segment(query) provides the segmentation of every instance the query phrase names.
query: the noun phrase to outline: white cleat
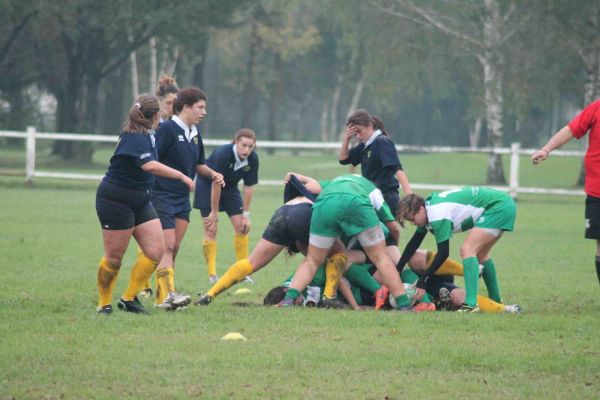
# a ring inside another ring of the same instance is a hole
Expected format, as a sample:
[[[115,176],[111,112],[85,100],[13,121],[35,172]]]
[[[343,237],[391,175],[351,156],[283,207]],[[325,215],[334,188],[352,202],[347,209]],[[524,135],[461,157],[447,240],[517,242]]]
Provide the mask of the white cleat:
[[[166,299],[162,304],[156,305],[156,307],[161,308],[168,311],[171,311],[186,307],[191,301],[191,296],[182,294],[175,292],[170,292]]]
[[[519,314],[522,312],[522,308],[521,306],[517,304],[512,304],[514,305],[506,305],[504,311],[507,313]]]

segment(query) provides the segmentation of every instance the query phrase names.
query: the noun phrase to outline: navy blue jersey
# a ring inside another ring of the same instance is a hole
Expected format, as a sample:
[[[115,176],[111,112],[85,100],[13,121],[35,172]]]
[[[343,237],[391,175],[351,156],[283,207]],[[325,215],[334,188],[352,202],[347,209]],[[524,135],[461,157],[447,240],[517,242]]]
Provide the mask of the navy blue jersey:
[[[154,184],[155,176],[142,170],[141,166],[148,162],[157,160],[157,156],[154,135],[142,133],[127,133],[123,132],[119,137],[115,151],[110,160],[110,165],[106,174],[103,180],[119,186],[140,190],[150,190]]]
[[[243,180],[245,186],[252,186],[258,183],[259,158],[254,150],[247,159],[247,165],[235,170],[236,160],[232,143],[221,146],[215,149],[206,161],[206,165],[224,176],[225,187],[222,188],[221,197],[226,197],[233,193],[239,193],[237,186],[240,180]],[[210,208],[210,199],[212,180],[208,177],[199,176],[196,185],[194,204],[194,208]]]
[[[196,165],[205,163],[204,146],[196,128],[194,127],[190,130],[186,126],[176,115],[172,120],[165,121],[160,125],[156,134],[156,139],[158,158],[160,162],[183,173],[193,180],[196,175]],[[154,191],[164,191],[189,196],[189,188],[183,181],[162,177],[156,177]]]
[[[347,159],[339,161],[342,165],[349,164],[356,165],[361,164],[362,176],[370,180],[383,192],[391,190],[397,190],[399,187],[399,183],[394,174],[399,170],[403,169],[393,142],[386,136],[382,134],[375,138],[373,142],[366,148],[364,142],[349,150],[349,155]]]

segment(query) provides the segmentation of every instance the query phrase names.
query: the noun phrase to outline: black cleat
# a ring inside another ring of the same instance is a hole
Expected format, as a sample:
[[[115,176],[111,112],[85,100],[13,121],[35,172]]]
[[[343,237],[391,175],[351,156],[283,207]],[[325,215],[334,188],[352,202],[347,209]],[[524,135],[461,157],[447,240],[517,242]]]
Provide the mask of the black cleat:
[[[351,309],[350,305],[345,303],[337,297],[332,297],[334,298],[323,298],[322,304],[321,308],[336,309]]]
[[[118,308],[123,311],[135,313],[140,314],[148,314],[148,313],[143,306],[139,300],[137,296],[132,300],[131,301],[127,301],[122,298],[120,299],[118,304]]]
[[[211,303],[213,298],[210,296],[206,294],[204,294],[200,296],[198,300],[193,303],[198,306],[203,305],[205,306],[210,304]]]
[[[110,315],[113,311],[112,305],[108,304],[110,305],[105,305],[101,307],[97,307],[96,312],[100,315]]]

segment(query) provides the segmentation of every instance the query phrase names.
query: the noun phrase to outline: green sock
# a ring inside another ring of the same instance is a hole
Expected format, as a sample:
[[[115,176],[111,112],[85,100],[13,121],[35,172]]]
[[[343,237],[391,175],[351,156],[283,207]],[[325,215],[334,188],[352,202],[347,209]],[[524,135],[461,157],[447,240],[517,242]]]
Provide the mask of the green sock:
[[[296,300],[299,297],[300,293],[301,292],[296,289],[292,288],[289,288],[286,293],[285,298],[286,299]]]
[[[404,294],[403,294],[394,298],[396,302],[397,306],[397,308],[408,306],[410,306],[410,303],[411,301],[408,295],[406,293]]]
[[[353,286],[358,286],[363,288],[373,293],[374,293],[382,287],[373,277],[367,270],[372,266],[369,264],[352,264],[348,269],[344,275]]]
[[[476,257],[471,257],[463,259],[464,275],[465,286],[466,294],[465,303],[469,306],[474,307],[477,303],[478,282],[479,278],[479,265],[478,261]]]
[[[484,268],[482,276],[486,286],[488,293],[488,297],[497,302],[501,302],[500,290],[497,278],[495,266],[493,260],[490,258],[482,264]]]

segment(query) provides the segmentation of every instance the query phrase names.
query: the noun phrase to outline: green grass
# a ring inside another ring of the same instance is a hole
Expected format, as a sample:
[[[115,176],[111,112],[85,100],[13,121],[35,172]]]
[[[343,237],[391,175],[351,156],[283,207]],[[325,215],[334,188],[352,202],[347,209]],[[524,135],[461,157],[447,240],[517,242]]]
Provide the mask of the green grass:
[[[96,183],[38,179],[32,188],[23,186],[21,177],[1,177],[0,182],[0,253],[3,261],[0,289],[0,398],[62,399],[169,398],[238,399],[401,399],[412,398],[451,399],[455,398],[492,399],[588,399],[600,397],[600,295],[593,264],[595,243],[583,239],[583,197],[524,195],[519,198],[516,231],[505,236],[493,251],[505,300],[523,305],[523,315],[462,315],[455,313],[413,314],[262,308],[262,297],[295,269],[301,258],[280,256],[268,267],[256,274],[251,294],[234,296],[235,289],[223,293],[208,308],[191,307],[182,312],[166,313],[153,310],[150,301],[144,301],[153,314],[145,317],[116,312],[107,319],[95,315],[96,296],[95,273],[103,249],[94,207]],[[443,169],[425,155],[402,157],[412,182],[484,183],[485,159],[465,161],[448,154]],[[201,253],[202,228],[199,216],[195,212],[177,261],[177,290],[192,294],[209,289]],[[323,178],[345,171],[332,156],[264,158],[262,178],[277,179],[290,169]],[[257,241],[274,209],[281,204],[282,188],[258,186],[252,208],[251,246]],[[523,185],[567,185],[571,180],[559,158],[538,169],[524,169]],[[218,272],[222,273],[234,260],[231,228],[222,217],[219,235]],[[124,289],[136,249],[130,245],[115,292],[115,300]],[[248,340],[244,342],[224,342],[220,338],[230,332],[241,332]],[[457,258],[461,235],[451,242],[451,256]],[[402,247],[412,233],[411,227],[402,234]],[[430,237],[423,247],[435,248]]]

